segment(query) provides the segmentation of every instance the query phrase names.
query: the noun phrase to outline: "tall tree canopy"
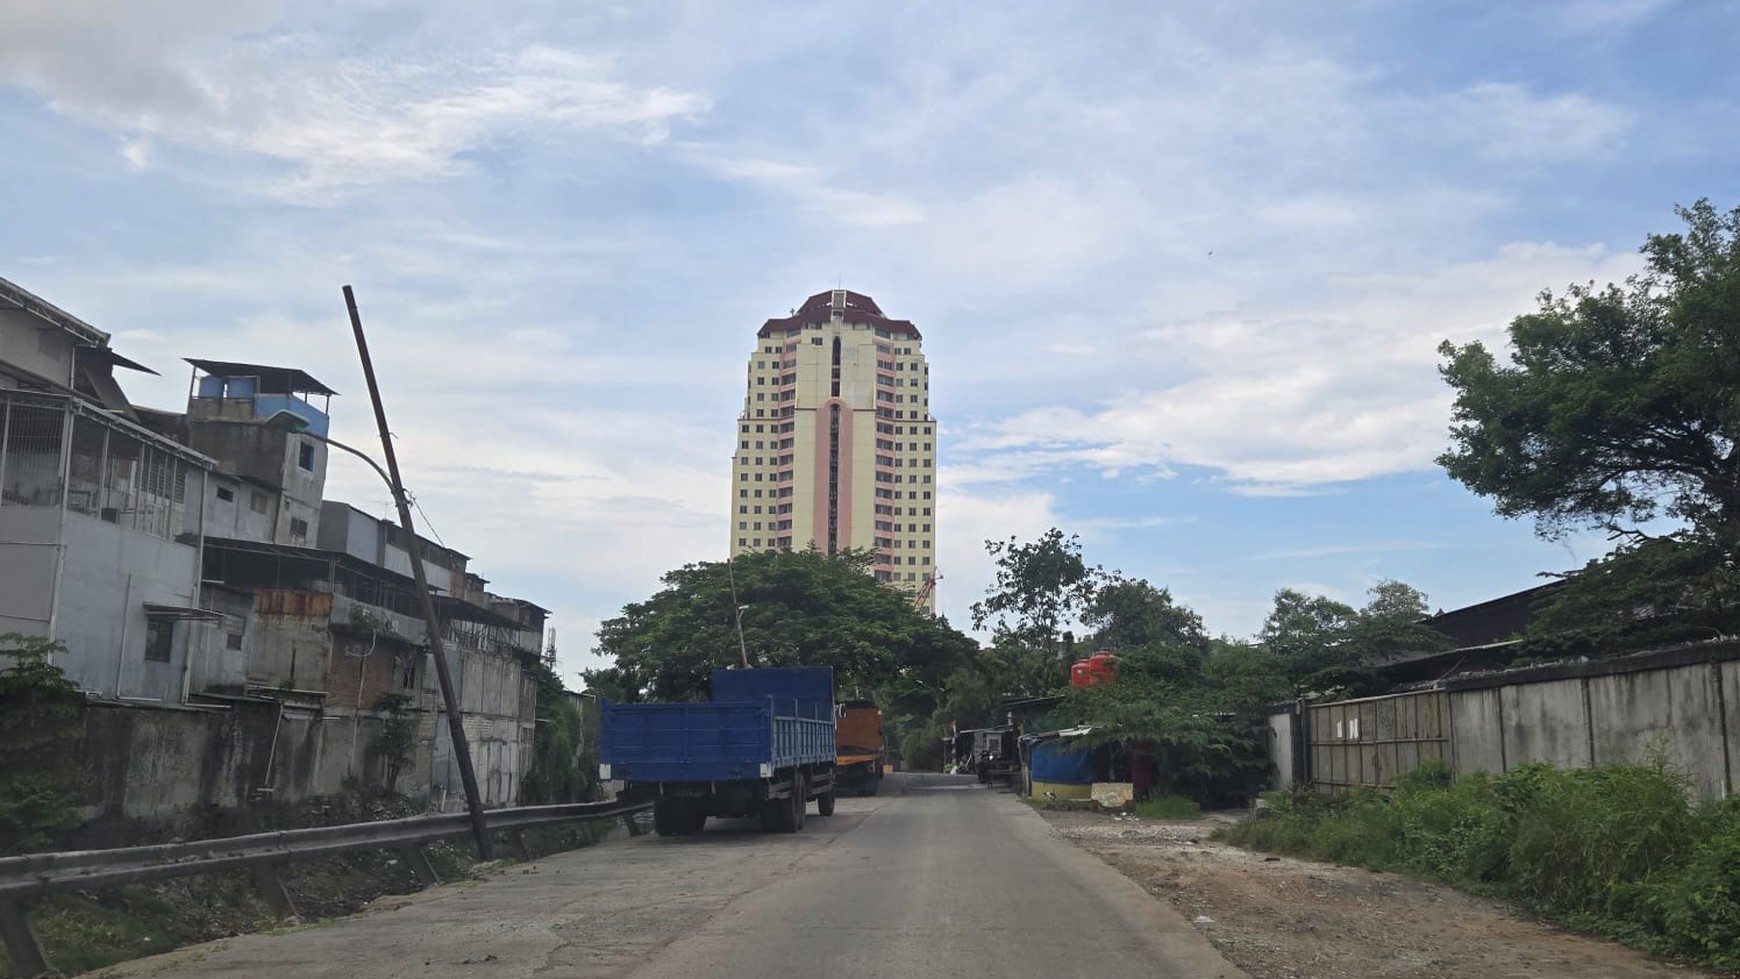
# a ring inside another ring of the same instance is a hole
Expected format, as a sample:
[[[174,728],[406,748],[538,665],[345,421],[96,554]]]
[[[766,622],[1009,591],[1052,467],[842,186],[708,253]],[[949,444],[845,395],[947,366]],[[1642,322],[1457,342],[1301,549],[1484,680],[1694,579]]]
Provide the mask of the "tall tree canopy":
[[[1501,516],[1534,516],[1538,534],[1552,539],[1582,527],[1604,528],[1619,545],[1619,564],[1601,569],[1618,573],[1633,594],[1621,606],[1654,606],[1658,612],[1688,603],[1708,609],[1735,605],[1735,564],[1740,555],[1740,218],[1740,208],[1724,213],[1704,199],[1679,211],[1685,231],[1649,236],[1642,248],[1647,270],[1621,284],[1572,286],[1562,295],[1542,294],[1537,311],[1517,317],[1510,326],[1510,363],[1502,364],[1482,343],[1443,344],[1441,374],[1456,393],[1450,449],[1437,460],[1452,477],[1493,501]],[[1642,561],[1631,552],[1648,542],[1653,553]],[[1656,573],[1666,566],[1684,574],[1664,581]],[[1561,589],[1560,600],[1575,597],[1578,588]],[[1611,591],[1616,580],[1610,572],[1604,586]]]
[[[1375,669],[1400,655],[1441,650],[1449,644],[1446,638],[1421,622],[1428,612],[1424,594],[1406,583],[1385,579],[1368,590],[1368,603],[1360,609],[1322,596],[1310,596],[1290,588],[1279,591],[1258,639],[1281,663],[1297,694],[1321,694],[1337,691],[1356,694],[1375,692],[1380,686]]]
[[[962,659],[978,649],[973,639],[913,608],[910,595],[878,584],[869,573],[870,556],[852,551],[834,557],[808,550],[753,552],[731,561],[690,564],[663,575],[664,588],[647,600],[625,606],[622,615],[602,624],[595,653],[615,660],[612,667],[586,672],[587,687],[618,701],[703,699],[712,670],[741,662],[737,617],[741,605],[742,644],[753,666],[830,665],[842,696],[867,696],[905,676],[925,689],[938,689]]]
[[[1168,588],[1154,586],[1145,580],[1113,578],[1101,585],[1081,616],[1082,622],[1095,630],[1091,639],[1096,647],[1118,650],[1165,645],[1179,645],[1206,651],[1209,642],[1200,615],[1175,601]]]
[[[1088,565],[1082,555],[1079,538],[1052,527],[1033,542],[1023,543],[1017,538],[985,541],[986,550],[997,562],[996,580],[984,598],[970,608],[975,629],[992,623],[999,645],[1012,641],[1057,652],[1064,626],[1079,617],[1092,604],[1099,588],[1108,577],[1101,567]]]

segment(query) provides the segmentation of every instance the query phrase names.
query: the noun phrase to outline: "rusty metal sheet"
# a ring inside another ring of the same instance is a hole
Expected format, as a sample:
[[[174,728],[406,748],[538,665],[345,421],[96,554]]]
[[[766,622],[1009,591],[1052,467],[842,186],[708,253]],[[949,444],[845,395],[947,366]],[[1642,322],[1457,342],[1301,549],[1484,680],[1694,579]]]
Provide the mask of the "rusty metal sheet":
[[[330,619],[333,603],[333,594],[325,592],[291,589],[256,589],[254,599],[254,610],[256,615],[280,616],[284,617]]]

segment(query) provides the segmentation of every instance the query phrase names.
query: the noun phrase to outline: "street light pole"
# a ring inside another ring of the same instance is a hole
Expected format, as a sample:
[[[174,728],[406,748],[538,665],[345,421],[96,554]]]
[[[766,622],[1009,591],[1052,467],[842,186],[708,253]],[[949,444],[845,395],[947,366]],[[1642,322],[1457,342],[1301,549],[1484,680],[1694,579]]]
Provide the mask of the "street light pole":
[[[352,448],[326,440],[330,444],[363,458],[386,480],[396,504],[416,587],[422,603],[428,641],[436,669],[447,716],[454,757],[458,763],[479,858],[485,860],[493,859],[493,849],[452,678],[442,642],[439,620],[427,579],[406,493],[403,486],[387,421],[352,288],[345,284],[343,293],[373,407],[387,465],[387,473],[365,455]]]

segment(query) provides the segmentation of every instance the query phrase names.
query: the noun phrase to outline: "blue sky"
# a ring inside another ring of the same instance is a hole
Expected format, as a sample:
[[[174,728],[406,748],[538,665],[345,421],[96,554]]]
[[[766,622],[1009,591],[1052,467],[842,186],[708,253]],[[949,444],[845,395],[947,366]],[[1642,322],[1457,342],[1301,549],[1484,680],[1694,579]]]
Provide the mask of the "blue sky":
[[[1629,275],[1644,235],[1672,227],[1675,203],[1740,203],[1740,4],[1657,0],[1517,2],[843,4],[180,0],[11,0],[0,7],[0,273],[113,333],[119,350],[164,372],[127,384],[137,402],[169,407],[185,398],[184,355],[299,365],[337,388],[334,435],[365,444],[373,435],[338,288],[357,287],[412,487],[440,535],[501,589],[553,607],[566,670],[584,667],[596,622],[653,590],[663,569],[724,555],[734,418],[756,327],[838,282],[924,331],[941,427],[941,608],[960,625],[991,577],[981,540],[1059,528],[1081,534],[1089,559],[1169,587],[1221,633],[1254,633],[1277,588],[1296,587],[1355,602],[1381,577],[1406,579],[1445,609],[1501,595],[1602,553],[1599,537],[1544,543],[1438,473],[1451,399],[1435,373],[1439,340],[1495,340],[1541,289]],[[385,498],[366,470],[334,464],[330,494],[379,511]]]

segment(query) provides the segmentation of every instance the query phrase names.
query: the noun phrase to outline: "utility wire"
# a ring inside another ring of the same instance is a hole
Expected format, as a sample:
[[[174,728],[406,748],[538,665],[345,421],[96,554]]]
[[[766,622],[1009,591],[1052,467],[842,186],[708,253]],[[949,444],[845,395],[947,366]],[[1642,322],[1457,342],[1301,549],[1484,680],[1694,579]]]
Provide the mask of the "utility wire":
[[[442,547],[446,548],[445,542],[434,528],[426,513],[421,507],[415,496],[406,491],[406,495],[410,501],[412,505],[422,517],[424,522],[423,525]]]

